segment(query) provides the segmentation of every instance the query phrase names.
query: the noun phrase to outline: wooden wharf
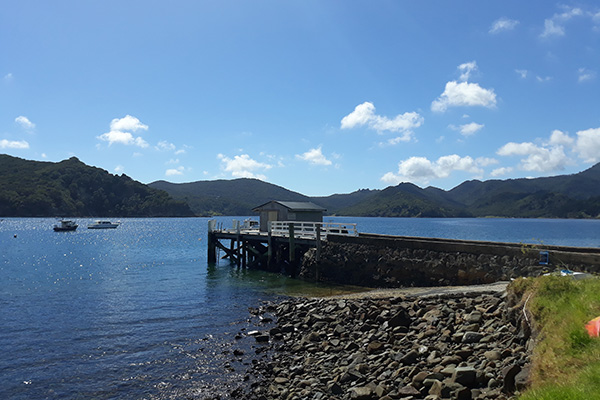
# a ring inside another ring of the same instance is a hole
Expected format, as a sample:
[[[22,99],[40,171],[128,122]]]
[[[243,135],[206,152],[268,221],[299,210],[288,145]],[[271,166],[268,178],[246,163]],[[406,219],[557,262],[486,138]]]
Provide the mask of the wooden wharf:
[[[228,258],[238,266],[251,268],[256,267],[269,270],[279,270],[285,266],[290,274],[294,274],[298,262],[306,251],[312,248],[316,248],[316,257],[319,258],[321,243],[327,240],[328,235],[351,236],[358,236],[355,223],[335,223],[288,221],[269,221],[267,232],[260,231],[256,221],[247,220],[242,223],[238,220],[234,220],[231,228],[224,228],[214,220],[209,220],[208,225],[208,263],[216,263],[218,250],[224,252],[223,258]]]

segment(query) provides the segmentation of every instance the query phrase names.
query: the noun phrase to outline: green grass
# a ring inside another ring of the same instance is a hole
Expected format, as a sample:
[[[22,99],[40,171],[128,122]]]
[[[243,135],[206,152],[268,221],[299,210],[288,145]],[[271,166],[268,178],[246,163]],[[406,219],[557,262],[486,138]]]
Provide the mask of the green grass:
[[[575,400],[600,399],[600,338],[590,338],[585,329],[585,324],[590,320],[600,315],[600,279],[574,280],[569,277],[547,276],[534,279],[520,279],[513,284],[514,291],[523,295],[525,299],[529,298],[527,309],[533,317],[534,324],[539,333],[533,356],[532,383],[531,388],[518,398],[522,400],[571,399]]]

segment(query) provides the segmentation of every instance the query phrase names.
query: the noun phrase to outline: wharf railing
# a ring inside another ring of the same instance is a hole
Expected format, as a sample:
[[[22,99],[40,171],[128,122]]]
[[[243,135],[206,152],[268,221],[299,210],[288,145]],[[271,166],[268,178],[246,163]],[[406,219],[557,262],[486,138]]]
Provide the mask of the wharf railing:
[[[356,223],[311,222],[293,221],[271,221],[269,224],[269,231],[271,236],[282,237],[289,237],[291,229],[295,238],[308,239],[318,239],[325,240],[329,234],[345,236],[358,236]],[[243,235],[253,234],[260,235],[261,233],[258,225],[258,221],[248,220],[243,221],[233,220],[231,228],[224,228],[222,222],[217,223],[217,220],[209,220],[209,232],[214,232]]]
[[[270,231],[272,236],[289,237],[291,229],[290,228],[293,224],[293,234],[296,238],[309,239],[315,239],[319,236],[321,240],[326,240],[328,234],[333,234],[347,236],[358,236],[358,232],[355,223],[333,223],[290,221],[272,221],[270,224]]]

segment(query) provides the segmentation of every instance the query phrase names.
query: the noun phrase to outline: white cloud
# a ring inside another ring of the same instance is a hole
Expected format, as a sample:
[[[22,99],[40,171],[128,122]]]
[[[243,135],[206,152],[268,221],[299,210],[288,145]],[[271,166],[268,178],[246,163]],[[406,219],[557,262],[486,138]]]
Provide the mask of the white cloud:
[[[329,160],[323,155],[321,146],[310,150],[300,155],[296,155],[296,158],[306,161],[310,164],[315,165],[327,166],[332,164],[332,161]]]
[[[181,166],[177,168],[168,169],[165,171],[165,175],[168,176],[178,176],[183,175],[185,168],[182,166]]]
[[[14,77],[12,73],[7,73],[9,74],[4,75],[3,80],[4,78],[4,81],[8,83],[8,82],[12,82],[14,79]]]
[[[584,15],[583,11],[579,8],[570,8],[565,7],[565,12],[560,14],[556,14],[551,18],[544,20],[544,29],[540,36],[540,37],[545,38],[556,36],[564,36],[565,32],[564,23],[565,23],[575,17]]]
[[[180,163],[180,160],[178,159],[171,159],[164,164],[169,165],[175,165]]]
[[[542,34],[540,36],[544,38],[550,37],[553,36],[563,36],[565,35],[565,31],[563,26],[562,25],[558,25],[554,20],[550,19],[546,19],[544,22],[544,30]]]
[[[237,155],[232,159],[227,157],[220,153],[217,157],[223,164],[223,168],[226,172],[230,172],[233,177],[238,178],[254,178],[262,180],[266,180],[266,176],[256,172],[259,171],[266,171],[273,167],[268,164],[259,162],[253,159],[247,154]]]
[[[528,74],[528,72],[527,70],[515,69],[515,72],[523,79],[527,78]]]
[[[110,129],[116,131],[128,131],[135,132],[139,130],[148,130],[148,126],[142,123],[141,123],[139,119],[130,115],[126,115],[125,117],[119,119],[117,118],[112,120],[110,124]]]
[[[539,145],[529,142],[518,143],[510,142],[500,148],[496,153],[501,156],[526,156],[520,160],[519,168],[526,171],[550,172],[551,171],[563,170],[571,161],[565,153],[564,147],[556,143],[561,141],[565,142],[565,138],[557,134],[554,138],[554,143]]]
[[[439,98],[432,102],[431,110],[435,112],[445,112],[448,107],[463,106],[480,106],[490,108],[496,107],[496,95],[493,89],[485,89],[481,87],[476,83],[450,81],[447,83],[444,91]]]
[[[462,135],[466,137],[474,135],[476,133],[484,127],[484,125],[473,122],[469,123],[458,126],[450,125],[451,129],[459,131]]]
[[[592,80],[594,79],[596,75],[594,71],[589,70],[586,68],[579,68],[578,71],[578,82],[580,83]]]
[[[476,160],[476,162],[479,166],[483,167],[495,164],[499,163],[497,162],[499,161],[493,158],[482,157],[478,157]]]
[[[477,65],[475,61],[471,61],[473,62],[464,63],[458,66],[459,71],[461,72],[460,79],[462,81],[468,81],[470,78],[472,73],[476,72],[478,69]]]
[[[424,121],[422,116],[415,112],[408,112],[398,115],[391,119],[386,117],[375,114],[375,106],[369,102],[365,102],[355,107],[353,112],[342,118],[341,123],[341,129],[350,129],[355,127],[367,125],[371,129],[375,130],[380,133],[386,131],[403,133],[401,141],[409,141],[412,136],[412,130],[422,125]]]
[[[105,133],[96,137],[100,140],[108,142],[110,147],[113,143],[128,145],[135,145],[142,148],[148,147],[149,145],[143,138],[134,136],[131,132],[135,132],[139,130],[148,130],[148,126],[142,123],[135,117],[127,115],[123,118],[119,119],[113,119],[110,124],[110,132]]]
[[[121,165],[117,165],[114,169],[114,173],[116,174],[120,174],[124,172],[125,168]]]
[[[177,147],[173,144],[163,140],[158,142],[157,146],[155,146],[156,149],[160,151],[174,151],[176,148]]]
[[[510,19],[504,17],[495,21],[492,25],[489,31],[489,33],[495,34],[506,31],[513,30],[519,23],[519,21]]]
[[[145,140],[140,137],[134,137],[131,133],[127,132],[119,131],[111,131],[96,137],[101,140],[109,142],[109,146],[115,143],[127,145],[135,145],[142,148],[145,148],[149,146]]]
[[[573,144],[575,140],[567,134],[559,130],[554,130],[551,135],[550,139],[549,144],[554,145],[564,145],[569,146]]]
[[[494,177],[503,176],[510,174],[513,170],[513,168],[511,167],[503,167],[495,169],[489,174]]]
[[[552,77],[546,76],[547,77],[536,76],[536,80],[541,83],[550,81],[551,79],[552,81]]]
[[[26,141],[10,141],[5,139],[1,139],[3,140],[0,140],[0,149],[28,149],[30,144]]]
[[[412,182],[426,184],[433,179],[447,178],[453,171],[465,171],[478,176],[483,175],[482,165],[476,160],[469,156],[462,157],[455,154],[441,157],[437,161],[433,162],[424,157],[412,157],[399,163],[397,172],[388,172],[382,176],[381,180],[390,184],[397,184],[401,182]],[[480,161],[486,163],[492,159],[481,159]]]
[[[594,128],[577,132],[577,139],[575,145],[575,150],[578,154],[580,158],[584,159],[585,162],[595,163],[600,161],[600,128]]]
[[[30,121],[27,117],[23,116],[17,116],[19,117],[15,118],[15,122],[24,129],[30,131],[34,129],[35,128],[35,124]]]

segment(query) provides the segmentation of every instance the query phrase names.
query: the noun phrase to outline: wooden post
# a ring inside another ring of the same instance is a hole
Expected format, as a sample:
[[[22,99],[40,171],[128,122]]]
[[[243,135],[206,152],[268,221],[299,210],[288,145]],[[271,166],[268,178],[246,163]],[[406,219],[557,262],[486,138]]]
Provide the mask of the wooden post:
[[[208,233],[207,237],[208,255],[207,254],[208,259],[208,263],[216,263],[217,259],[216,252],[216,247],[215,240],[216,240],[214,232],[216,220],[208,220]]]
[[[316,247],[315,268],[315,281],[319,281],[320,277],[320,273],[319,268],[321,253],[321,228],[317,223],[316,228]]]
[[[216,263],[217,259],[216,252],[216,246],[214,242],[215,241],[215,237],[213,232],[209,232],[208,235],[208,244],[207,242],[208,250],[208,263]]]
[[[270,228],[268,232],[267,253],[267,268],[270,270],[273,259],[272,237],[272,236]]]
[[[292,222],[290,223],[289,224],[289,260],[291,265],[295,265],[295,246],[294,227],[294,223]]]
[[[241,260],[242,268],[246,268],[247,264],[248,251],[247,250],[248,243],[247,242],[243,242],[241,243],[242,249],[242,258]]]

